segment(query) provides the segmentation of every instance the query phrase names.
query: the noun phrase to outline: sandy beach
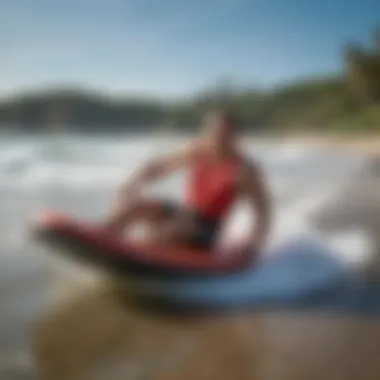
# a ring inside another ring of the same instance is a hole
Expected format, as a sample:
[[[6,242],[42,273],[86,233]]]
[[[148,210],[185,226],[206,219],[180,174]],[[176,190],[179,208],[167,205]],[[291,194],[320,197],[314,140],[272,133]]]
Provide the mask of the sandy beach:
[[[301,144],[307,146],[312,146],[329,147],[336,149],[363,155],[378,155],[380,151],[380,136],[376,134],[375,135],[363,136],[332,134],[331,133],[326,135],[322,134],[309,134],[293,136],[288,134],[281,137],[275,136],[274,139],[279,142],[295,144]]]
[[[206,320],[188,320],[160,318],[138,314],[123,314],[109,297],[100,298],[98,294],[78,298],[50,316],[37,331],[35,353],[47,379],[99,379],[107,373],[107,378],[118,379],[232,379],[376,379],[380,371],[377,355],[380,345],[380,324],[378,319],[356,318],[319,314],[267,313],[251,313]]]
[[[50,277],[56,275],[43,266],[32,277],[7,289],[0,287],[3,309],[0,314],[3,325],[7,326],[1,333],[0,353],[4,353],[0,366],[0,379],[9,380],[13,379],[84,380],[107,379],[111,380],[132,379],[183,380],[187,379],[286,380],[307,379],[314,380],[374,380],[380,378],[380,362],[377,357],[380,350],[380,318],[373,316],[359,316],[346,313],[249,311],[233,315],[203,318],[156,315],[126,306],[112,289],[102,286],[86,286],[71,284],[75,291],[66,290],[66,300],[48,305],[42,295],[41,304],[45,311],[42,315],[16,304],[17,299],[28,299],[28,291],[44,295]],[[339,196],[312,217],[316,227],[326,232],[360,228],[375,242],[363,272],[363,278],[375,283],[380,277],[380,176],[373,158],[374,144],[338,144],[339,149],[352,150],[368,157],[368,163],[344,185]],[[29,347],[32,355],[22,354],[20,347]],[[21,354],[9,358],[10,347]]]

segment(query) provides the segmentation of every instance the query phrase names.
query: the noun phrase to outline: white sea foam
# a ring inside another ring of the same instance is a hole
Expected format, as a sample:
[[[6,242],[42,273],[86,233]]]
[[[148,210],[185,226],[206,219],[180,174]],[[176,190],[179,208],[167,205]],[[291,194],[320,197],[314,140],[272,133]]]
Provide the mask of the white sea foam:
[[[174,149],[183,142],[185,138],[158,138],[154,141],[144,138],[101,138],[67,137],[60,139],[51,137],[29,140],[16,140],[1,144],[0,159],[0,192],[7,193],[29,205],[25,212],[44,206],[64,208],[70,205],[79,213],[89,214],[88,208],[100,209],[95,199],[98,193],[111,193],[125,177],[148,157]],[[254,155],[263,164],[274,198],[276,216],[271,244],[275,244],[298,234],[315,234],[308,220],[308,214],[319,207],[338,189],[340,184],[359,163],[358,159],[343,157],[334,153],[293,144],[278,145],[267,143],[263,144],[255,143],[246,143],[246,151]],[[243,236],[248,230],[250,221],[246,211],[241,207],[236,210],[227,230],[229,236]],[[183,180],[179,177],[164,182],[154,189],[155,192],[179,199]],[[0,212],[0,218],[9,218],[4,207]],[[88,202],[79,201],[85,193]],[[8,208],[9,213],[17,202],[11,202],[13,206]]]

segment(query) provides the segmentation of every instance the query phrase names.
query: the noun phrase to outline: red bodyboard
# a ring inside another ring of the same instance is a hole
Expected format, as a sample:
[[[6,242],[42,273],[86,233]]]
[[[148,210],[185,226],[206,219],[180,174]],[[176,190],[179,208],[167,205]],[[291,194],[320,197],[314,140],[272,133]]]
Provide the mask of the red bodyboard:
[[[69,246],[72,254],[96,261],[100,261],[115,270],[132,274],[137,273],[164,275],[197,275],[226,274],[241,271],[249,265],[253,258],[234,252],[227,252],[210,251],[166,244],[154,244],[131,240],[112,233],[103,228],[90,223],[77,220],[71,217],[58,213],[50,212],[43,215],[35,225],[38,236],[44,241],[49,242],[54,246]],[[83,254],[85,248],[87,254]]]

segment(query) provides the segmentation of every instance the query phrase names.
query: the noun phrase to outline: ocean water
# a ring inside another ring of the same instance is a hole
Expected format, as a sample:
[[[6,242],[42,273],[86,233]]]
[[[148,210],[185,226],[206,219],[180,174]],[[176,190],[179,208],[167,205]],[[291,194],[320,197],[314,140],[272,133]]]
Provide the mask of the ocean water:
[[[30,371],[30,351],[29,329],[45,309],[63,293],[75,292],[77,281],[86,276],[85,269],[62,260],[58,266],[52,257],[42,254],[40,247],[35,246],[29,236],[28,231],[35,215],[46,209],[57,209],[86,219],[99,220],[105,217],[115,191],[122,181],[140,164],[150,157],[176,149],[189,140],[184,137],[146,137],[136,136],[100,137],[66,136],[25,137],[3,137],[0,141],[0,293],[1,298],[0,325],[0,368],[26,368]],[[323,236],[313,226],[310,216],[336,194],[340,189],[362,165],[364,158],[331,149],[313,147],[290,143],[278,143],[251,140],[245,142],[244,148],[247,155],[259,161],[264,169],[273,198],[275,212],[273,229],[269,246],[275,246],[295,237],[311,237],[330,247],[340,260],[349,266],[359,265],[370,251],[371,241],[360,231],[344,231],[338,235]],[[242,205],[238,205],[227,224],[224,240],[237,239],[244,234],[251,222]],[[180,174],[159,183],[147,191],[180,200],[184,176]]]
[[[103,217],[115,190],[124,178],[140,164],[150,157],[175,149],[186,142],[186,138],[167,138],[123,137],[113,138],[99,137],[95,138],[65,136],[61,137],[3,139],[0,143],[0,194],[2,198],[1,220],[5,214],[20,223],[21,214],[26,217],[43,208],[52,207],[75,213],[84,217]],[[277,222],[285,218],[288,231],[305,226],[306,214],[320,205],[328,197],[339,188],[361,164],[362,159],[332,150],[298,146],[294,144],[279,144],[247,142],[244,147],[248,156],[252,156],[262,164],[273,195]],[[152,191],[156,193],[178,199],[180,198],[183,176],[179,175],[158,184]],[[238,226],[240,230],[246,223],[242,221]],[[237,219],[242,218],[242,213],[238,211]]]
[[[70,213],[81,218],[101,220],[107,213],[117,187],[136,167],[150,157],[176,149],[189,140],[183,137],[157,137],[153,138],[130,136],[107,137],[51,136],[47,137],[33,137],[3,138],[0,142],[0,244],[0,260],[7,261],[16,249],[20,254],[20,262],[32,263],[27,253],[31,249],[28,237],[28,225],[42,209],[55,209]],[[341,187],[362,164],[363,158],[331,149],[314,148],[288,143],[278,144],[267,142],[247,141],[244,147],[247,155],[260,162],[264,170],[272,195],[275,213],[274,223],[270,244],[275,244],[294,235],[318,235],[309,221],[309,215],[337,193]],[[341,254],[351,261],[359,260],[364,253],[362,248],[371,244],[357,231],[350,231],[344,236],[330,236],[328,240],[340,247]],[[238,204],[226,226],[225,239],[237,239],[244,234],[252,222],[242,206]],[[157,195],[181,200],[184,174],[179,174],[157,184],[147,191]],[[9,276],[12,272],[4,265],[0,265],[0,284],[4,272]]]
[[[63,211],[84,219],[100,220],[106,216],[116,190],[122,181],[139,165],[150,157],[174,150],[188,142],[188,138],[172,137],[119,136],[114,137],[50,136],[46,137],[29,137],[7,138],[0,140],[0,286],[10,287],[29,278],[38,278],[35,273],[44,270],[52,276],[50,261],[46,255],[41,255],[39,247],[35,247],[28,236],[28,231],[33,219],[41,210],[52,209]],[[345,263],[354,265],[362,261],[369,250],[370,240],[360,231],[343,231],[340,235],[320,236],[310,222],[310,215],[338,192],[340,188],[362,164],[363,158],[334,150],[298,145],[290,143],[277,144],[266,141],[246,141],[244,147],[247,155],[260,162],[264,170],[272,195],[274,207],[274,221],[269,247],[278,244],[293,237],[308,236],[338,248],[336,252]],[[244,205],[237,205],[226,225],[222,241],[237,240],[243,236],[253,221],[244,209]],[[147,191],[156,195],[181,200],[184,174],[179,174],[157,184]]]

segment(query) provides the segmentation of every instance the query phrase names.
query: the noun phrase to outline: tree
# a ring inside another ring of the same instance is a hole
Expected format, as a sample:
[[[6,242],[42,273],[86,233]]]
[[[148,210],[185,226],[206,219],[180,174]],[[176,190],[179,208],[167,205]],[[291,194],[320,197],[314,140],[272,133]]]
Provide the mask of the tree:
[[[379,59],[380,59],[380,26],[377,26],[374,31],[373,35],[374,45],[374,52]]]
[[[358,64],[361,60],[364,55],[364,51],[363,50],[358,44],[350,43],[351,44],[347,44],[343,47],[342,52],[343,57],[347,64],[351,65],[352,64]]]

